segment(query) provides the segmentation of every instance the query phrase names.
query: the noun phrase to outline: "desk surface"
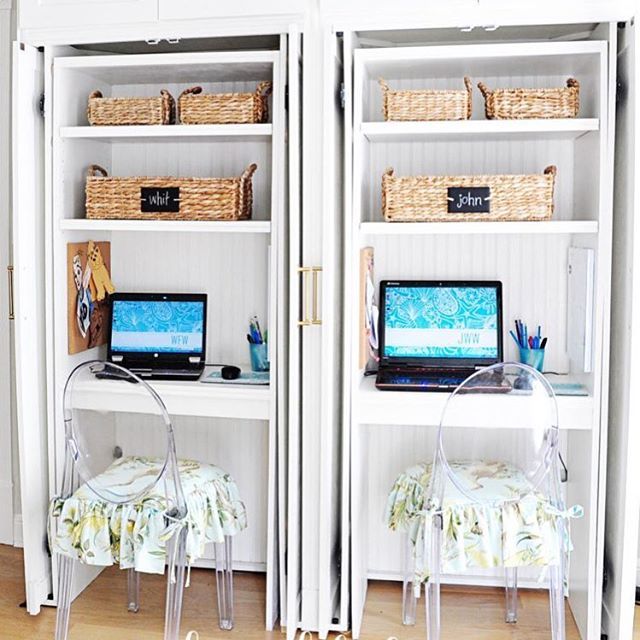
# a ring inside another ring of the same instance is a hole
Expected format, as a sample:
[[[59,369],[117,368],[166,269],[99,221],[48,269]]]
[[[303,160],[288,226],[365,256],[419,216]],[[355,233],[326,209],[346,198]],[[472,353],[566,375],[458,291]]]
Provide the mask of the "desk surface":
[[[401,425],[438,425],[446,401],[449,393],[392,391],[380,391],[375,386],[375,376],[362,378],[357,396],[357,419],[360,424]],[[592,396],[557,396],[560,429],[591,430],[594,423],[594,404]],[[505,411],[498,416],[491,428],[514,428],[518,412],[523,406],[522,401],[516,396],[503,396]]]

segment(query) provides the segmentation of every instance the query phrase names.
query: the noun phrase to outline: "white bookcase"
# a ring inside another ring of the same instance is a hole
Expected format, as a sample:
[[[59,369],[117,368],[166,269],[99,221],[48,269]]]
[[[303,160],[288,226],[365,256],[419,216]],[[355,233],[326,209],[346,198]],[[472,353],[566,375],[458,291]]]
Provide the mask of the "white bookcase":
[[[107,355],[104,346],[70,356],[67,349],[67,243],[94,240],[111,242],[111,277],[118,291],[171,292],[203,292],[208,294],[207,362],[226,362],[250,369],[246,335],[249,317],[256,313],[269,331],[270,385],[263,387],[224,386],[194,382],[160,382],[153,384],[166,404],[175,427],[178,456],[214,462],[235,478],[249,514],[249,527],[234,539],[234,567],[238,570],[266,572],[266,628],[271,629],[278,618],[286,625],[286,582],[287,382],[288,271],[287,140],[288,121],[285,106],[288,36],[273,36],[268,49],[226,50],[183,42],[178,53],[128,53],[126,42],[109,54],[109,46],[45,47],[44,54],[28,46],[16,47],[16,73],[21,74],[16,95],[16,145],[20,170],[14,183],[21,230],[17,251],[21,265],[29,248],[28,225],[32,224],[43,251],[32,271],[27,267],[17,276],[25,290],[31,278],[44,296],[44,369],[39,372],[46,384],[46,411],[28,421],[24,408],[21,417],[23,474],[40,474],[39,486],[29,483],[23,506],[27,576],[27,607],[32,614],[56,599],[57,575],[41,543],[47,529],[44,506],[60,487],[64,456],[62,390],[68,375],[78,363]],[[250,221],[224,222],[129,220],[88,220],[85,215],[85,184],[88,166],[99,163],[113,176],[234,177],[255,162],[259,167],[253,178],[253,215]],[[252,91],[264,79],[274,83],[267,124],[202,126],[194,125],[91,127],[86,120],[87,95],[97,88],[106,96],[153,96],[167,88],[176,99],[187,86],[201,85],[205,92]],[[123,388],[101,396],[106,410],[118,410],[110,438],[127,454],[163,452],[165,443],[138,423],[139,408]],[[44,209],[22,210],[34,195],[43,194]],[[75,590],[80,592],[98,573],[80,573]],[[44,120],[37,111],[42,82],[45,86]],[[26,394],[26,372],[18,373],[19,393]],[[27,331],[17,337],[27,343],[30,329],[36,334],[38,327],[21,323]],[[19,295],[19,308],[24,314],[32,302]],[[36,166],[43,167],[44,184],[38,184]],[[208,555],[201,564],[212,566]],[[96,393],[90,383],[85,393]]]
[[[360,252],[363,247],[373,247],[376,284],[382,279],[487,279],[503,281],[505,360],[518,359],[508,331],[516,317],[543,324],[550,339],[545,370],[569,374],[588,388],[588,397],[558,397],[564,454],[568,469],[566,500],[585,507],[585,518],[572,523],[573,553],[569,579],[571,608],[583,638],[599,635],[603,552],[601,491],[606,438],[608,347],[612,216],[612,117],[616,27],[605,23],[587,35],[573,35],[569,26],[553,42],[538,32],[511,27],[508,34],[483,32],[482,41],[458,30],[353,32],[353,142],[352,197],[346,203],[345,315],[345,405],[350,406],[344,474],[350,476],[352,630],[355,638],[359,637],[369,579],[401,579],[402,537],[387,530],[381,516],[387,495],[396,476],[410,465],[430,457],[445,396],[410,392],[380,392],[359,367],[359,294]],[[538,173],[551,164],[558,166],[553,220],[546,222],[516,222],[386,223],[381,215],[381,178],[387,167],[393,167],[397,176]],[[481,79],[489,88],[563,86],[569,76],[580,79],[580,116],[574,120],[485,120],[483,99],[476,86]],[[570,371],[567,349],[568,331],[567,257],[570,246],[594,249],[596,260],[592,373]],[[469,76],[474,84],[472,119],[458,122],[384,122],[382,115],[382,93],[377,81],[382,76],[394,89],[463,88],[462,76]],[[451,583],[502,585],[501,571],[447,577]],[[539,589],[537,573],[521,571],[520,585]],[[498,426],[511,427],[518,414],[518,406],[509,407]]]

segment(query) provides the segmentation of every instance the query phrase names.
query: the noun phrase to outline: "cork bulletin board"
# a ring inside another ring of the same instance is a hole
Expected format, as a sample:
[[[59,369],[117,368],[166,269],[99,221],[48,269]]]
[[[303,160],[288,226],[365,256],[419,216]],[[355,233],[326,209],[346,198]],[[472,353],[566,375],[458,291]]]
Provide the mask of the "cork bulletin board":
[[[110,242],[67,243],[67,279],[68,301],[67,313],[68,321],[68,354],[75,354],[106,343],[109,317],[109,295],[115,291],[110,278],[111,263]]]

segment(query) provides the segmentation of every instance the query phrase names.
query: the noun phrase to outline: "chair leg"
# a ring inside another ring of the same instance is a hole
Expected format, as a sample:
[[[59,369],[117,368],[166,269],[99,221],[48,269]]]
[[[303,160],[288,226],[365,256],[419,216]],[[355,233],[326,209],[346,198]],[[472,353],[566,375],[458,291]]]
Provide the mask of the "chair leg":
[[[233,594],[232,544],[232,536],[225,536],[223,543],[215,544],[217,597],[219,621],[219,627],[223,630],[232,630],[234,623]]]
[[[58,555],[58,598],[56,622],[55,640],[67,640],[71,602],[71,593],[75,561],[70,557]]]
[[[140,578],[140,574],[134,569],[132,568],[127,570],[127,580],[128,596],[127,607],[129,612],[136,613],[139,611],[139,600]]]
[[[549,568],[550,572],[550,608],[552,635],[552,640],[565,640],[565,619],[563,562],[558,566],[552,566]]]
[[[517,623],[517,609],[518,605],[517,600],[517,568],[513,567],[507,567],[505,570],[505,584],[506,606],[505,623]]]
[[[179,640],[183,596],[185,576],[186,556],[186,540],[187,530],[183,529],[168,542],[169,549],[168,576],[165,618],[165,629],[164,640]]]
[[[416,625],[416,609],[417,599],[415,598],[413,584],[415,570],[414,563],[413,545],[408,533],[405,533],[403,539],[403,555],[404,553],[403,581],[402,621],[403,625]]]
[[[549,567],[550,579],[549,585],[550,605],[550,611],[552,634],[552,640],[565,640],[565,613],[564,590],[566,563],[566,559],[564,547],[565,535],[565,520],[559,517],[556,521],[558,552],[558,564]]]
[[[440,578],[441,556],[442,518],[440,515],[436,514],[433,518],[430,549],[425,549],[429,554],[429,578],[425,589],[426,595],[426,613],[427,635],[427,640],[440,640]]]

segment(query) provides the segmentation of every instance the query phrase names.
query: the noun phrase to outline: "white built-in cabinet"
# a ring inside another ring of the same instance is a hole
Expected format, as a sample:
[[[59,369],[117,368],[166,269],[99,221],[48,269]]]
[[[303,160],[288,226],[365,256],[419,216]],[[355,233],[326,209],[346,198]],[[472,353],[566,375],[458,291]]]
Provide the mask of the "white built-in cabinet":
[[[553,330],[549,365],[567,371],[567,251],[570,246],[594,248],[597,268],[592,371],[577,377],[590,389],[588,397],[559,399],[564,453],[568,468],[567,501],[584,505],[586,517],[571,525],[575,546],[570,578],[570,605],[584,640],[599,637],[602,594],[613,180],[616,24],[630,15],[619,3],[536,3],[540,12],[497,0],[444,3],[317,3],[240,1],[231,7],[204,1],[134,0],[61,3],[55,0],[21,0],[13,77],[13,228],[16,372],[27,604],[30,614],[55,601],[55,572],[45,547],[47,503],[59,487],[63,446],[60,411],[62,385],[74,365],[103,351],[70,356],[66,352],[66,242],[110,240],[113,276],[118,289],[206,291],[211,297],[209,359],[247,362],[246,345],[237,331],[255,311],[269,321],[273,381],[269,389],[221,389],[199,384],[157,383],[177,427],[178,455],[209,458],[233,474],[246,500],[252,526],[238,538],[234,550],[236,568],[267,573],[265,627],[280,623],[291,640],[299,629],[317,631],[322,639],[332,631],[361,630],[368,580],[400,577],[400,542],[383,527],[384,498],[397,472],[429,454],[442,396],[376,392],[371,378],[363,379],[358,360],[359,252],[365,245],[374,247],[376,278],[497,278],[505,285],[505,318],[534,316]],[[559,165],[555,217],[550,223],[442,224],[384,224],[380,212],[380,177],[389,164],[400,174],[540,171],[549,164]],[[115,175],[236,175],[256,161],[254,219],[243,223],[89,221],[84,218],[83,191],[87,165],[100,163]],[[475,90],[473,120],[459,123],[383,123],[377,79],[381,74],[397,87],[458,88],[465,73],[492,86],[553,85],[574,74],[582,83],[582,107],[578,120],[508,122],[483,120],[481,95]],[[177,96],[185,85],[202,84],[206,90],[251,90],[265,78],[274,81],[269,123],[258,125],[89,128],[84,115],[87,95],[96,87],[108,95],[154,95],[163,87]],[[540,283],[526,296],[522,286],[533,263],[540,266]],[[124,428],[114,434],[120,446],[134,448],[141,435]],[[497,584],[497,575],[471,576],[466,583]],[[77,593],[96,576],[91,572],[78,575]],[[538,587],[535,574],[522,575],[523,586]]]
[[[154,385],[172,417],[179,455],[217,463],[235,478],[250,515],[250,526],[234,540],[234,569],[266,573],[266,629],[271,629],[278,620],[287,625],[287,558],[300,555],[287,549],[288,418],[287,414],[289,299],[287,168],[297,164],[298,147],[287,147],[288,120],[285,99],[288,70],[288,34],[272,35],[269,48],[258,50],[191,50],[187,42],[177,53],[128,53],[124,43],[115,55],[99,47],[44,47],[44,51],[19,43],[14,49],[14,162],[23,169],[14,173],[14,233],[18,365],[16,374],[20,432],[27,608],[31,614],[56,599],[56,567],[48,558],[46,546],[46,504],[61,486],[65,444],[61,402],[65,379],[76,365],[88,359],[105,357],[104,347],[70,356],[67,351],[67,243],[94,240],[111,242],[111,276],[119,291],[151,291],[204,292],[209,295],[207,361],[237,363],[249,369],[245,332],[249,316],[257,314],[268,328],[271,384],[264,387],[223,387],[198,383],[161,382]],[[114,176],[239,176],[250,163],[256,163],[252,220],[236,222],[142,221],[87,220],[85,216],[85,183],[88,167],[96,162]],[[90,127],[86,119],[87,96],[96,88],[106,96],[152,96],[167,88],[176,98],[184,88],[198,84],[208,92],[253,91],[260,81],[273,82],[269,123],[251,125]],[[133,454],[154,439],[135,418],[139,410],[114,389],[103,405],[119,412],[109,436],[112,446]],[[96,570],[78,573],[76,594],[97,576]],[[299,40],[292,41],[293,57],[298,60]],[[163,454],[162,438],[157,443],[156,455]],[[203,566],[211,566],[212,558],[204,557]]]
[[[585,517],[570,525],[574,546],[569,575],[569,604],[583,639],[599,637],[601,618],[604,538],[603,518],[607,425],[609,338],[613,204],[613,151],[616,62],[616,23],[586,26],[553,26],[554,37],[548,38],[544,27],[484,29],[478,36],[467,30],[353,31],[344,64],[352,69],[352,82],[345,82],[348,103],[352,109],[353,158],[345,207],[345,368],[344,401],[346,406],[344,476],[350,478],[351,576],[352,633],[357,639],[361,630],[369,580],[401,580],[403,569],[402,537],[387,530],[382,517],[387,494],[396,476],[409,466],[432,458],[437,426],[446,395],[377,391],[372,377],[364,377],[360,359],[360,252],[363,247],[373,248],[375,283],[383,279],[434,280],[502,280],[506,360],[518,359],[507,332],[516,317],[533,318],[547,328],[551,345],[544,370],[563,373],[587,386],[587,397],[558,397],[563,456],[569,471],[564,493],[567,503],[584,505]],[[381,217],[381,177],[392,166],[398,176],[539,173],[551,163],[558,167],[553,220],[546,222],[468,223],[387,223]],[[581,105],[578,119],[519,121],[485,120],[483,98],[475,86],[480,79],[490,87],[562,86],[569,76],[581,82]],[[463,75],[471,76],[474,86],[472,119],[454,122],[383,122],[381,76],[395,89],[461,89]],[[595,253],[592,353],[591,371],[585,371],[569,359],[568,251],[572,247],[591,248]],[[503,585],[502,572],[486,571],[446,577],[453,584]],[[518,571],[522,587],[541,588],[537,571]],[[511,458],[507,438],[484,445]],[[517,425],[517,411],[506,423]]]

